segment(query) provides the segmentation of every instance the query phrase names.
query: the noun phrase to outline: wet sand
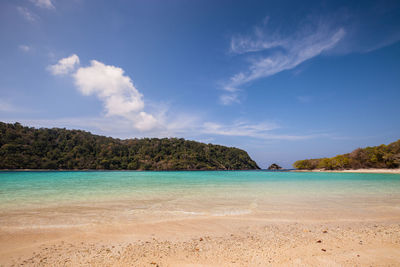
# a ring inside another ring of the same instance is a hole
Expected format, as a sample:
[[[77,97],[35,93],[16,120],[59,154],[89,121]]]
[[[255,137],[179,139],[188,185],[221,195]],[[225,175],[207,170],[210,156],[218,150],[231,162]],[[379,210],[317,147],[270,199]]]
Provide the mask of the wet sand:
[[[2,199],[0,211],[0,266],[400,266],[400,176],[396,175],[307,173],[226,172],[222,173],[96,173],[37,173],[5,174],[0,193]],[[151,182],[147,187],[138,188],[141,180],[134,177],[141,175],[144,186]],[[167,180],[169,174],[179,178]],[[239,182],[230,176],[242,178]],[[124,187],[112,188],[122,183]],[[219,176],[210,180],[211,175]]]

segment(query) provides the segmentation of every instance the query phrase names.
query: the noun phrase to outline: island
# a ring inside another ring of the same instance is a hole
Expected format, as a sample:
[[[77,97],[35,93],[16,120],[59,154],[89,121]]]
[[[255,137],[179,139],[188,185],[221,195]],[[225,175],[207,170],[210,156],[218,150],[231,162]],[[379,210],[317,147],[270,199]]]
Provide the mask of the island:
[[[206,144],[181,138],[136,138],[124,140],[92,134],[81,130],[70,130],[58,128],[42,128],[38,129],[23,126],[19,123],[8,123],[0,122],[0,169],[20,169],[81,170],[85,169],[102,170],[250,170],[259,169],[257,163],[251,159],[247,152],[237,148],[211,144]]]
[[[400,168],[400,139],[387,145],[381,144],[383,145],[363,148],[358,148],[350,153],[340,155],[330,158],[326,158],[308,159],[296,161],[293,165],[297,170],[339,170],[382,169],[384,170]]]
[[[275,163],[271,164],[268,168],[268,170],[282,170],[282,167]]]

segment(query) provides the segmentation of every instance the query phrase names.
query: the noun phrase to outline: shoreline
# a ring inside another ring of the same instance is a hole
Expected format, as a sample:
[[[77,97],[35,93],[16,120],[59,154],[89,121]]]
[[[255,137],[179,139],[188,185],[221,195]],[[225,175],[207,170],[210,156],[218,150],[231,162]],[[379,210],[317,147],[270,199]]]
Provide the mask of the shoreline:
[[[138,170],[118,169],[0,169],[0,172],[118,172],[116,171],[125,172],[177,172],[182,171],[193,172],[204,172],[211,171],[209,172],[225,171],[229,172],[230,171],[234,172],[239,171],[268,171],[270,170],[256,169],[246,169],[228,170],[224,169],[208,170],[196,169],[174,170]],[[281,170],[284,171],[289,171],[287,170]],[[274,171],[269,171],[272,172]]]
[[[319,169],[315,169],[313,170],[291,170],[291,172],[315,172],[334,173],[368,173],[387,174],[400,174],[400,169],[358,169],[338,170],[327,170]]]
[[[0,266],[185,266],[372,266],[398,266],[400,262],[400,177],[396,175],[374,175],[369,179],[346,179],[352,175],[295,174],[287,175],[276,170],[274,174],[252,171],[238,174],[226,172],[216,173],[138,173],[136,179],[134,173],[57,173],[4,173],[2,188],[6,194],[0,212]],[[22,177],[19,184],[12,179],[13,175]],[[322,175],[329,178],[317,181]],[[223,177],[219,182],[215,177]],[[346,177],[340,180],[336,176]]]
[[[125,169],[121,170],[117,169],[0,169],[0,173],[3,172],[209,172],[218,172],[222,171],[231,172],[239,171],[272,172],[312,172],[335,173],[366,173],[389,174],[400,174],[400,168],[396,169],[380,169],[373,168],[369,169],[356,169],[334,170],[315,169],[311,170],[289,169],[276,170],[258,169],[249,169],[227,170],[222,169],[212,170],[199,170],[195,169],[179,170],[131,170]]]

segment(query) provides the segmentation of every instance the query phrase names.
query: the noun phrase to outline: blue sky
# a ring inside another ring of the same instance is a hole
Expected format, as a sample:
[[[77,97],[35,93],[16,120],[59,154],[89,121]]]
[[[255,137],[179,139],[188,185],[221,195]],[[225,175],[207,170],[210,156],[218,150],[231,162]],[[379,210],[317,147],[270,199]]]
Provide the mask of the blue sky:
[[[0,120],[38,127],[65,127],[71,129],[83,129],[98,134],[122,138],[141,137],[177,137],[243,148],[264,168],[274,162],[288,168],[297,159],[331,156],[348,152],[358,147],[371,146],[394,141],[400,138],[400,3],[396,1],[122,1],[58,0],[2,0],[0,6]]]

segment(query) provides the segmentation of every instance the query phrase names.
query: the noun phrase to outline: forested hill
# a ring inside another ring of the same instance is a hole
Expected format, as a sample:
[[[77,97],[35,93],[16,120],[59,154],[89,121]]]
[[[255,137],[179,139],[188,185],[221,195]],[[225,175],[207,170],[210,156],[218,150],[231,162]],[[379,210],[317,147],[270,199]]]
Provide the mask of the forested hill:
[[[37,129],[23,126],[19,123],[11,124],[0,122],[0,169],[85,169],[134,170],[227,170],[260,169],[244,150],[217,145],[203,143],[174,138],[166,138],[160,139],[154,138],[132,139],[122,140],[109,137],[95,135],[81,130],[70,130],[55,128],[51,129],[43,128]]]
[[[378,168],[400,168],[400,140],[399,140],[388,145],[382,145],[373,147],[359,148],[350,153],[336,156],[332,158],[309,159],[296,161],[293,166],[298,169],[305,169],[309,170],[316,169],[337,170],[344,169]]]

